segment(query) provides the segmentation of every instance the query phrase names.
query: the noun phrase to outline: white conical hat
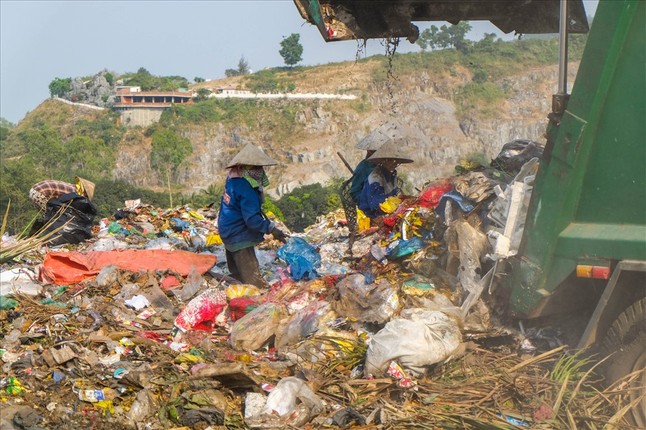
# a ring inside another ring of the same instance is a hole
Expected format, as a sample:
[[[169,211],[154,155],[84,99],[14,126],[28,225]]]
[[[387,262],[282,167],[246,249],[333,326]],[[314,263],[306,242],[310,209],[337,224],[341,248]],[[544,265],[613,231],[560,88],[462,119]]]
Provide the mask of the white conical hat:
[[[385,143],[373,154],[368,159],[370,162],[377,162],[386,159],[392,159],[400,163],[412,163],[414,160],[408,155],[408,151],[410,151],[409,143],[406,138],[399,137],[401,138],[390,139]]]
[[[390,119],[382,123],[366,136],[359,140],[355,146],[357,149],[366,150],[377,150],[385,143],[391,139],[403,137],[414,140],[418,140],[425,143],[428,141],[420,131],[402,123],[398,120],[394,119]]]
[[[266,155],[262,149],[250,143],[248,143],[231,161],[225,168],[230,168],[237,165],[266,166],[279,164],[278,162]]]

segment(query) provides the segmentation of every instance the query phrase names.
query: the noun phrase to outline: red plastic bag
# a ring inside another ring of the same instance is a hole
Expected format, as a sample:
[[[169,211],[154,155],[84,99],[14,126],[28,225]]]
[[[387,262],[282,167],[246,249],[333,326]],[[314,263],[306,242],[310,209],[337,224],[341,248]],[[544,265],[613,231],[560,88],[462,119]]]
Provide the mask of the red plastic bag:
[[[438,181],[431,184],[423,190],[419,197],[418,205],[428,208],[433,209],[439,204],[440,199],[442,195],[452,190],[453,188],[452,184],[447,180],[441,180],[443,181]]]
[[[258,306],[257,300],[247,297],[240,297],[238,298],[234,298],[229,301],[229,319],[232,321],[236,321],[244,316],[250,312]]]

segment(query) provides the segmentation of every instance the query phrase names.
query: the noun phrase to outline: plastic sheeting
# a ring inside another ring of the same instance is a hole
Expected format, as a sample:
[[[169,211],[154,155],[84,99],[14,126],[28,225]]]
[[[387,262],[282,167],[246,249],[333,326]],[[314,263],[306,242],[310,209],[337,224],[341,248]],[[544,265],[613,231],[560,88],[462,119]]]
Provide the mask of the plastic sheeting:
[[[144,271],[169,270],[186,277],[194,266],[200,275],[206,272],[216,263],[216,256],[207,254],[196,254],[188,251],[150,250],[115,250],[113,251],[93,251],[85,253],[75,252],[51,252],[46,255],[40,271],[40,277],[42,281],[62,285],[80,282],[99,273],[104,266],[113,265],[121,269],[135,272]]]

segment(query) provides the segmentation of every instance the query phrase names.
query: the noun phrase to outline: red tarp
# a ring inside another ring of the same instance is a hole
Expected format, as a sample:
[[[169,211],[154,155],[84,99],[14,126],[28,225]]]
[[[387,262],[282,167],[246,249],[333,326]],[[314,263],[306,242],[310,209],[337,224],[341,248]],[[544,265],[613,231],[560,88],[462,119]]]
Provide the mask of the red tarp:
[[[103,267],[114,264],[117,268],[135,272],[143,271],[170,270],[186,277],[194,266],[201,275],[207,272],[216,263],[216,256],[205,254],[196,254],[191,252],[177,250],[173,251],[165,250],[116,250],[112,251],[91,251],[86,253],[74,252],[51,252],[46,255],[40,271],[40,280],[61,285],[76,283],[99,273]]]

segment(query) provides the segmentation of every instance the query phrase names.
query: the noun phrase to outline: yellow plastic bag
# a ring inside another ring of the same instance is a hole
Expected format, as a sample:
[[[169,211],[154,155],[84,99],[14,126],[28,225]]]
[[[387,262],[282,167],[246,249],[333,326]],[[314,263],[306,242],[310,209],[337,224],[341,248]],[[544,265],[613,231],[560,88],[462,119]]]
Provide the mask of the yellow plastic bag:
[[[223,243],[221,238],[219,234],[217,233],[212,233],[207,236],[206,240],[206,244],[207,246],[218,245],[222,245]]]
[[[194,211],[188,211],[189,215],[196,219],[201,220],[205,220],[205,217],[198,213]]]
[[[357,230],[360,232],[364,231],[370,228],[370,218],[367,217],[362,210],[358,209],[357,210]]]
[[[383,202],[379,205],[381,210],[385,213],[389,214],[390,213],[394,212],[399,206],[402,200],[395,196],[393,196],[388,198]]]
[[[261,291],[256,286],[248,284],[233,284],[225,289],[225,294],[229,300],[236,298],[251,296],[257,296],[261,294]]]

